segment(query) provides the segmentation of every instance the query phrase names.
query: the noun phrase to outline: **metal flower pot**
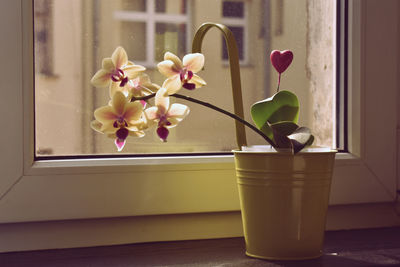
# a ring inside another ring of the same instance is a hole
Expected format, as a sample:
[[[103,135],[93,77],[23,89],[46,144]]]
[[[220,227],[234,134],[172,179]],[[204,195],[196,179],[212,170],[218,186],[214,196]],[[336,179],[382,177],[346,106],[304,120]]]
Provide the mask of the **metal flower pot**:
[[[295,155],[288,153],[249,151],[234,150],[237,179],[246,245],[246,254],[252,257],[276,260],[294,260],[316,258],[322,255],[323,244],[331,181],[335,155],[336,151],[329,149],[308,149]]]

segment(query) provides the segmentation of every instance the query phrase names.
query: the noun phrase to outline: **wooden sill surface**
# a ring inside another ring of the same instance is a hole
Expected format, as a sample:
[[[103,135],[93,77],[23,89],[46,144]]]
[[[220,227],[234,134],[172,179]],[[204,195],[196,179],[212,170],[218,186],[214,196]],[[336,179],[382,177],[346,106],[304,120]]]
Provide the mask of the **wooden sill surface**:
[[[244,255],[245,247],[243,238],[165,242],[85,248],[5,253],[0,254],[0,266],[12,267],[17,266],[50,266],[54,267],[63,266],[94,266],[98,267],[123,266],[306,266],[310,267],[317,266],[400,266],[400,227],[388,228],[344,231],[331,231],[326,233],[324,254],[320,259],[301,261],[268,261],[250,258]]]

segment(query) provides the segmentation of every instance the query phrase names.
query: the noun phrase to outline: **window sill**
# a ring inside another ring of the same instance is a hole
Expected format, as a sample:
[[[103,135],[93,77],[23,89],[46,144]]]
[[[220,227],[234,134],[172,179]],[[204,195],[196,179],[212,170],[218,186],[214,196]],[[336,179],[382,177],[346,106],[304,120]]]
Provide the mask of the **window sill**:
[[[287,266],[288,262],[280,261],[272,262],[246,257],[244,253],[245,245],[243,238],[223,239],[152,243],[78,249],[56,250],[0,254],[0,262],[6,262],[12,266],[26,266],[33,265],[38,266],[59,265],[62,261],[62,265],[77,266],[85,266],[89,265],[98,266],[178,266],[182,265],[187,266],[279,266],[283,265]],[[386,228],[382,229],[371,229],[351,231],[343,231],[327,232],[324,244],[324,255],[318,259],[302,261],[291,261],[289,266],[362,266],[399,264],[400,242],[398,237],[400,233],[400,228]]]
[[[239,211],[226,212],[145,216],[59,221],[15,223],[0,224],[0,252],[35,250],[62,248],[87,247],[123,244],[166,241],[206,239],[239,237],[243,236],[242,229],[241,216]],[[383,203],[379,204],[340,205],[328,207],[327,230],[359,229],[385,227],[400,226],[400,219],[394,203]]]

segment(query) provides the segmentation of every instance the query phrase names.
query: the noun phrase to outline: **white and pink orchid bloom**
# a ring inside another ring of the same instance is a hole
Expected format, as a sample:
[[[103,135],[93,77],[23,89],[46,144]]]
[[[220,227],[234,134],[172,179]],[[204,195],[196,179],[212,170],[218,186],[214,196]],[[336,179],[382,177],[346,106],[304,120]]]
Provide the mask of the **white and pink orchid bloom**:
[[[114,95],[116,91],[120,91],[124,93],[125,96],[129,99],[143,97],[154,93],[158,91],[160,87],[160,86],[154,83],[152,83],[148,75],[143,73],[142,72],[139,76],[133,79],[128,81],[128,82],[124,87],[120,87],[118,84],[114,83],[110,86],[110,98]],[[141,102],[144,107],[146,106],[146,102],[142,100],[141,101]]]
[[[110,105],[101,107],[95,110],[94,115],[96,120],[91,123],[92,128],[97,131],[108,135],[107,136],[115,139],[115,144],[118,150],[121,151],[126,143],[126,139],[128,136],[141,137],[145,135],[143,131],[146,127],[146,122],[142,115],[143,115],[143,106],[138,102],[131,102],[126,98],[122,92],[117,91],[114,95],[110,103]]]
[[[203,69],[204,63],[204,56],[200,53],[187,54],[183,58],[183,62],[175,55],[167,51],[164,56],[164,60],[157,65],[159,72],[168,78],[165,82],[166,84],[167,92],[170,96],[178,91],[183,87],[184,89],[192,90],[203,86],[207,84],[202,78],[195,74]]]
[[[129,80],[134,78],[140,74],[141,72],[145,70],[145,67],[139,65],[135,65],[132,61],[128,61],[128,57],[126,51],[121,47],[117,47],[110,58],[104,58],[102,62],[102,68],[92,77],[91,82],[93,86],[100,88],[107,87],[114,83],[121,87],[123,87],[127,84]]]
[[[146,117],[149,122],[157,123],[157,129],[156,131],[160,139],[165,143],[169,134],[169,128],[173,128],[189,114],[190,109],[186,105],[175,103],[171,105],[169,104],[170,99],[167,92],[166,88],[162,87],[156,94],[155,99],[155,106],[149,108],[144,111]]]

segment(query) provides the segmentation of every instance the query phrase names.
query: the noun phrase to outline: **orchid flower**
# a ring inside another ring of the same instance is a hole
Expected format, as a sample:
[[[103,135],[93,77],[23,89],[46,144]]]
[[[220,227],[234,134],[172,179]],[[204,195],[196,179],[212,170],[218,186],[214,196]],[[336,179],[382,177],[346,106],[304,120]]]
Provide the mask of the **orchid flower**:
[[[130,80],[129,80],[127,84],[123,87],[118,86],[118,84],[114,83],[110,86],[110,98],[114,95],[116,91],[120,91],[124,93],[125,96],[129,99],[141,97],[149,95],[159,90],[160,86],[154,83],[152,83],[148,75],[143,73],[134,79]],[[141,101],[142,104],[145,108],[146,104],[146,101],[142,100]]]
[[[122,150],[126,142],[126,138],[129,136],[140,137],[145,136],[143,131],[146,127],[146,120],[142,117],[143,111],[143,106],[138,102],[131,102],[126,98],[122,92],[117,91],[114,95],[110,103],[110,105],[101,107],[95,110],[94,115],[96,120],[91,122],[91,127],[96,131],[107,134],[111,138],[115,139],[115,144],[119,152]]]
[[[121,87],[123,87],[127,84],[129,80],[135,78],[141,72],[145,70],[144,66],[136,65],[132,61],[128,61],[128,57],[126,51],[121,47],[117,47],[110,58],[104,58],[102,62],[102,68],[92,77],[91,82],[93,86],[101,88],[111,86],[109,85],[115,83]]]
[[[159,72],[168,78],[166,81],[166,85],[168,95],[171,95],[177,92],[182,87],[186,89],[191,90],[206,85],[206,82],[202,78],[195,74],[203,69],[204,63],[204,56],[199,53],[188,54],[183,57],[183,62],[175,55],[167,51],[164,56],[164,60],[157,65]]]
[[[182,104],[173,103],[175,104],[170,105],[169,101],[171,100],[168,96],[166,88],[162,87],[156,94],[155,99],[155,106],[149,108],[144,111],[145,115],[149,122],[157,123],[158,126],[156,131],[158,135],[163,142],[166,142],[167,138],[169,134],[169,128],[173,128],[189,114],[189,107]]]

